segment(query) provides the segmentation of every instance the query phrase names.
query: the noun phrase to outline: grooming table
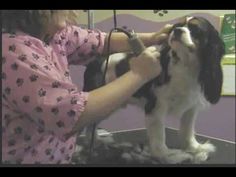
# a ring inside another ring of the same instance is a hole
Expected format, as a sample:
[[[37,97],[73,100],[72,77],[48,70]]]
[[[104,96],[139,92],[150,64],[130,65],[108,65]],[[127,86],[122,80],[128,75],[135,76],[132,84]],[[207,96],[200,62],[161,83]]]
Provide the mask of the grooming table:
[[[93,165],[100,166],[98,165],[107,166],[113,166],[117,165],[120,166],[131,165],[146,166],[144,165],[153,166],[158,166],[162,165],[157,159],[153,159],[150,155],[147,144],[147,138],[145,129],[140,129],[138,130],[134,130],[115,132],[111,134],[105,131],[99,135],[95,143],[93,154],[93,156],[88,160],[89,152],[89,141],[85,139],[83,135],[78,138],[78,143],[77,150],[73,157],[73,164],[80,164]],[[205,142],[208,140],[215,145],[217,149],[216,153],[212,154],[208,160],[201,164],[235,164],[235,142],[230,142],[209,137],[197,135],[197,139],[201,142]],[[171,148],[178,148],[179,145],[178,142],[177,130],[166,128],[167,145]],[[189,164],[187,161],[185,164]]]

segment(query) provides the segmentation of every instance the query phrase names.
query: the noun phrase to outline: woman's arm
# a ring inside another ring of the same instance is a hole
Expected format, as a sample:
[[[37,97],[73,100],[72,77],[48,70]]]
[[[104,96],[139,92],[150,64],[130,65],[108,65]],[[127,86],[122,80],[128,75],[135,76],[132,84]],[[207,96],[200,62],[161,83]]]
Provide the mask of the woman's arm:
[[[168,35],[167,35],[170,30],[171,30],[172,27],[173,26],[168,24],[158,32],[148,33],[137,33],[139,38],[143,41],[144,45],[148,47],[148,46],[160,44],[162,41],[166,39]],[[128,38],[126,34],[119,32],[115,32],[111,34],[110,50],[110,54],[120,52],[126,52],[130,50],[130,47],[128,42]],[[107,53],[108,37],[108,33],[105,39],[105,43],[103,51],[103,54],[106,55]]]
[[[108,84],[104,86],[89,92],[88,101],[85,107],[85,109],[74,128],[73,133],[90,124],[95,122],[100,121],[106,117],[116,109],[117,109],[123,104],[144,84],[151,79],[157,76],[161,71],[159,60],[159,54],[154,47],[149,47],[139,56],[130,60],[130,64],[131,70],[119,78]]]
[[[137,75],[130,71],[129,71],[121,77],[110,83],[109,84],[102,87],[89,92],[87,106],[86,104],[85,110],[80,118],[76,127],[76,129],[79,129],[90,124],[103,119],[124,103],[128,100],[127,99],[131,97],[133,93],[135,93],[144,83],[144,81]]]

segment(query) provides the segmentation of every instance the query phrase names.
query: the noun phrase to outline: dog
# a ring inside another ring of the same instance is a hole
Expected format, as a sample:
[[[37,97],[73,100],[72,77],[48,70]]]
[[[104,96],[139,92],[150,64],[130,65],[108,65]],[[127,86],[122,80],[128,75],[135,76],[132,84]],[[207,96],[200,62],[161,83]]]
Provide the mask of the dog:
[[[199,163],[206,161],[211,153],[215,151],[216,147],[208,142],[202,144],[197,141],[195,137],[194,124],[199,112],[208,107],[212,104],[216,104],[220,98],[222,86],[222,75],[221,60],[225,52],[224,44],[217,31],[209,21],[202,17],[190,17],[188,16],[179,21],[178,23],[174,24],[168,35],[168,39],[160,46],[160,62],[162,70],[160,75],[147,83],[135,93],[129,103],[138,104],[141,108],[145,110],[145,120],[151,155],[155,158],[157,158],[163,163],[173,164],[186,162]],[[105,59],[99,59],[88,64],[84,76],[84,91],[90,91],[110,82],[125,73],[129,70],[129,59],[134,55],[131,53],[118,53],[110,56],[108,67],[105,77],[105,84],[103,81],[103,77],[105,66]],[[165,142],[165,127],[164,123],[166,115],[173,115],[180,118],[180,131],[179,129],[181,149],[172,149],[168,148]]]

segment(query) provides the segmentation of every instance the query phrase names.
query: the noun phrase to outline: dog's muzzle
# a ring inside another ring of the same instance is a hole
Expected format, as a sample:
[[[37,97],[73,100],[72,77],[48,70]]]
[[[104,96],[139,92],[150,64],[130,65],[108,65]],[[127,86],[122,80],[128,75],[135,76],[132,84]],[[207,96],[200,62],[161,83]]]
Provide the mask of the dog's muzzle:
[[[171,47],[173,43],[174,42],[178,42],[184,46],[185,46],[191,51],[189,52],[193,52],[194,51],[196,47],[194,43],[191,38],[191,35],[187,33],[189,33],[186,28],[176,27],[178,28],[174,28],[171,33],[170,36],[169,43]]]

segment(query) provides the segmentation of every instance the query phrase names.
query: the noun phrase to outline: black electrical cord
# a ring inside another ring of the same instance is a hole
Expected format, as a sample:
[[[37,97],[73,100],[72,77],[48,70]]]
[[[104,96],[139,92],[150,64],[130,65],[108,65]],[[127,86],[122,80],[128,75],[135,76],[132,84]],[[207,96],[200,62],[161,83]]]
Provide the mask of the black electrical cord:
[[[107,52],[107,56],[106,60],[105,67],[103,75],[103,79],[102,80],[104,86],[105,82],[105,78],[108,67],[109,59],[110,50],[110,46],[111,36],[114,31],[118,32],[122,32],[126,34],[129,37],[127,38],[131,38],[132,37],[130,33],[124,29],[120,28],[117,28],[116,12],[117,11],[113,10],[114,24],[114,28],[110,30],[108,37]],[[93,153],[94,142],[96,126],[96,123],[94,123],[92,129],[92,134],[89,150],[89,154],[88,161],[90,161]]]
[[[92,135],[89,148],[89,152],[88,161],[91,161],[92,154],[93,154],[94,141],[95,133],[97,132],[95,132],[97,124],[95,123],[94,122],[92,129]]]
[[[108,42],[107,47],[107,56],[106,60],[105,67],[103,75],[103,79],[102,80],[104,86],[105,82],[105,79],[108,67],[109,60],[110,48],[111,36],[114,31],[121,32],[122,32],[128,36],[128,38],[131,38],[132,37],[130,33],[124,29],[120,28],[112,28],[114,29],[110,30],[107,41]],[[94,123],[92,129],[92,135],[90,144],[89,153],[88,161],[90,161],[93,153],[94,142],[96,126],[96,123]]]
[[[124,33],[129,37],[127,38],[131,38],[131,34],[127,31],[121,28],[113,28],[109,33],[108,38],[107,51],[107,55],[105,67],[103,75],[103,84],[105,84],[105,78],[108,67],[109,59],[110,50],[110,46],[111,36],[114,31],[118,32],[122,32]]]

